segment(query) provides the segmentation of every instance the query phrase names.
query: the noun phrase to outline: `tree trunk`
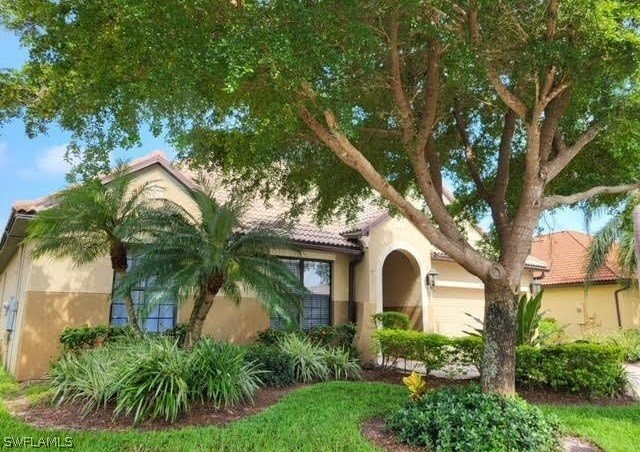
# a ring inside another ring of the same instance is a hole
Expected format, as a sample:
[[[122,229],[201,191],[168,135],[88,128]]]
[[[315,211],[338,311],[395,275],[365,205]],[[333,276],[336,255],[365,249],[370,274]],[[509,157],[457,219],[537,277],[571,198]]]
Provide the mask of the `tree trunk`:
[[[188,330],[184,340],[183,347],[189,349],[201,338],[204,322],[213,304],[216,294],[207,292],[201,301],[195,305],[191,313],[188,325]]]
[[[481,381],[483,391],[508,395],[515,395],[515,354],[517,330],[517,304],[516,295],[506,278],[485,283],[484,345],[483,358],[481,369]]]
[[[116,276],[120,279],[125,277],[128,265],[126,245],[122,243],[117,243],[112,246],[110,255],[111,259],[112,268]],[[123,296],[123,303],[127,312],[130,327],[136,335],[141,335],[141,330],[138,322],[138,318],[133,300],[130,293]]]

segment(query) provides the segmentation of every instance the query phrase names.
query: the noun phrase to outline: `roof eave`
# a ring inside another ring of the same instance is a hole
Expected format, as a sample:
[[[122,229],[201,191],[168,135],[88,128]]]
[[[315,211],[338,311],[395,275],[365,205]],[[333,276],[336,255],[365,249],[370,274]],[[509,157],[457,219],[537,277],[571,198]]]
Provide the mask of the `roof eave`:
[[[34,217],[33,213],[18,212],[13,208],[11,214],[1,238],[0,239],[0,272],[4,271],[4,270],[22,241],[25,235],[26,226],[30,220]]]

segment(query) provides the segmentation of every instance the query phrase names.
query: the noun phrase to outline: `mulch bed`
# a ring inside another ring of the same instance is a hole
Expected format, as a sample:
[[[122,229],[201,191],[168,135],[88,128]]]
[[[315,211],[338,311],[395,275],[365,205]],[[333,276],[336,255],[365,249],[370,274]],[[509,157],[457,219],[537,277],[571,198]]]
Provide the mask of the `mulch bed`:
[[[264,388],[257,393],[253,404],[245,404],[235,407],[216,409],[208,404],[193,404],[188,414],[184,414],[172,424],[159,419],[142,422],[132,428],[132,418],[122,416],[117,418],[113,416],[113,404],[83,417],[81,406],[70,404],[56,406],[43,402],[29,406],[27,399],[7,401],[7,405],[14,415],[34,426],[48,428],[57,428],[69,430],[127,430],[133,428],[144,430],[162,430],[179,428],[187,426],[199,426],[210,425],[223,426],[231,422],[257,414],[278,402],[285,395],[303,386],[302,384],[283,388]],[[603,405],[623,405],[633,403],[632,399],[625,396],[618,398],[588,399],[583,397],[544,390],[523,389],[518,392],[524,399],[534,403],[562,405],[596,404]],[[402,378],[406,374],[393,369],[370,368],[364,370],[364,381],[379,382],[402,385]],[[382,448],[386,448],[385,444],[392,444],[395,439],[391,437],[385,437],[384,426],[381,420],[373,420],[363,425],[363,433]],[[431,377],[426,380],[430,389],[447,386],[461,386],[477,380],[455,380]],[[395,444],[391,450],[407,451],[416,450],[404,445]]]
[[[14,414],[26,422],[37,427],[71,430],[128,430],[132,428],[132,418],[123,416],[114,418],[113,413],[114,405],[109,405],[103,409],[96,410],[83,417],[81,406],[72,404],[64,404],[57,406],[45,402],[33,405],[14,409]],[[257,393],[252,404],[248,403],[228,408],[215,409],[211,404],[193,404],[188,413],[181,416],[173,423],[169,423],[161,419],[149,420],[140,423],[134,427],[141,430],[163,430],[180,428],[188,426],[203,426],[208,425],[223,426],[229,423],[258,413],[277,403],[283,396],[303,386],[303,384],[282,388],[264,388]]]

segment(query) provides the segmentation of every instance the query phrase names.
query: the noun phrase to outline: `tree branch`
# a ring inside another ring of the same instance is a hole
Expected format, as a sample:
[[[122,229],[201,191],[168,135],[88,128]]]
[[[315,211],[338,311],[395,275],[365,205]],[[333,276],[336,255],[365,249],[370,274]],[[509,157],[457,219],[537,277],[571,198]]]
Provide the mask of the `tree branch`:
[[[477,189],[479,194],[485,201],[490,202],[490,194],[482,178],[476,163],[476,159],[470,137],[468,132],[465,118],[460,109],[460,105],[459,100],[456,99],[453,112],[458,132],[463,142],[467,167]]]
[[[371,164],[362,153],[351,144],[349,140],[341,131],[334,114],[329,110],[325,112],[325,118],[328,128],[319,123],[307,109],[303,107],[299,109],[299,116],[308,128],[314,132],[319,138],[341,161],[361,175],[369,184],[372,188],[393,205],[435,246],[457,261],[467,270],[477,275],[484,275],[488,273],[492,263],[485,258],[466,241],[445,208],[444,212],[449,220],[444,222],[439,229],[420,209],[414,206],[385,179]],[[432,214],[437,221],[443,212],[438,204],[432,206],[433,199],[427,199]],[[440,197],[439,202],[444,206]]]
[[[541,170],[544,172],[547,183],[553,180],[573,159],[580,151],[594,139],[606,126],[601,123],[594,123],[585,131],[571,147],[567,147],[559,134],[554,135],[554,143],[558,149],[558,153],[555,158],[544,165]]]
[[[506,210],[506,196],[510,178],[510,168],[512,145],[513,136],[515,132],[517,116],[511,109],[505,115],[503,131],[501,137],[499,148],[498,165],[493,191],[493,195],[491,204],[492,210],[492,216],[498,232],[502,238],[506,232],[508,221]]]
[[[390,65],[391,69],[390,86],[393,93],[394,99],[399,111],[403,133],[402,140],[406,147],[412,140],[415,132],[414,127],[414,121],[412,109],[403,87],[401,73],[401,63],[398,40],[399,24],[397,17],[393,14],[390,24],[390,32],[389,36],[390,42]]]
[[[545,209],[549,209],[563,205],[569,205],[590,199],[599,195],[609,195],[626,193],[633,190],[640,189],[640,183],[634,183],[616,186],[597,186],[583,192],[577,193],[570,195],[553,195],[545,197],[543,201],[543,205]]]

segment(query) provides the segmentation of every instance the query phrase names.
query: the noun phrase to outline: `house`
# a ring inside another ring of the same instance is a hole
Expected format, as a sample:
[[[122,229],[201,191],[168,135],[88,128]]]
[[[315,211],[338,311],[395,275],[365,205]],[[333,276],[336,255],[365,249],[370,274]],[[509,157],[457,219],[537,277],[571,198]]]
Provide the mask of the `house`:
[[[562,231],[536,237],[532,245],[532,255],[548,263],[550,269],[536,275],[536,281],[544,290],[542,305],[548,317],[556,318],[560,325],[566,325],[565,332],[571,337],[581,337],[585,334],[610,332],[620,329],[631,329],[640,327],[640,300],[636,289],[618,273],[616,262],[610,258],[602,268],[596,273],[588,287],[585,283],[586,275],[585,269],[588,262],[588,249],[593,239],[590,235],[575,231]]]
[[[357,325],[357,346],[365,360],[372,358],[372,315],[383,310],[398,310],[410,314],[415,329],[453,335],[461,335],[468,322],[467,313],[483,317],[483,284],[429,243],[407,220],[391,216],[378,205],[364,204],[354,222],[338,219],[319,228],[307,213],[300,217],[293,231],[293,241],[302,250],[301,254],[274,251],[282,256],[312,293],[304,303],[302,324],[306,327],[354,321]],[[22,242],[27,224],[34,215],[52,205],[51,197],[36,200],[15,202],[0,245],[0,325],[2,329],[0,347],[4,366],[20,380],[40,378],[46,374],[49,363],[59,355],[59,335],[67,327],[88,325],[123,324],[126,319],[122,302],[111,299],[113,275],[108,257],[93,264],[77,267],[68,260],[32,259],[28,245]],[[258,332],[270,327],[272,320],[251,293],[246,293],[238,306],[222,298],[215,303],[204,326],[204,333],[219,339],[241,342],[251,341]],[[131,163],[128,169],[137,184],[152,180],[158,194],[188,208],[194,205],[188,193],[195,183],[187,172],[173,165],[162,153],[156,152]],[[152,308],[146,320],[145,329],[153,331],[162,331],[187,320],[189,304],[176,307],[173,302]],[[254,200],[247,212],[247,220],[268,219],[288,208],[285,202]],[[521,291],[528,291],[534,272],[546,269],[545,263],[531,257],[521,284]],[[468,234],[479,239],[480,233],[471,227]],[[434,269],[440,276],[434,286]]]

